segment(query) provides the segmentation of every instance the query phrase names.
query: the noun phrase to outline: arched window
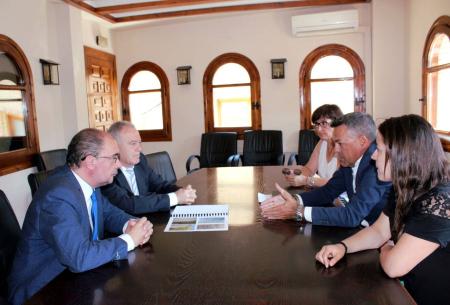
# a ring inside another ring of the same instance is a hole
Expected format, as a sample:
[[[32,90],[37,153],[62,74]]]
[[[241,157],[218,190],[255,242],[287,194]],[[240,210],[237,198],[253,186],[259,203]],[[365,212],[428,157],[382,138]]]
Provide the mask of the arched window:
[[[169,84],[168,79],[163,70],[156,64],[149,62],[139,62],[130,67],[126,72],[123,78],[121,88],[122,96],[123,118],[133,123],[140,133],[141,137],[144,142],[155,141],[172,141],[169,93]]]
[[[363,62],[357,54],[352,50],[344,46],[335,44],[331,44],[322,46],[314,50],[306,57],[301,67],[300,74],[300,83],[301,105],[300,104],[301,129],[307,129],[311,128],[311,114],[315,109],[324,104],[337,104],[345,114],[354,111],[365,112],[365,71]]]
[[[252,61],[243,55],[235,53],[228,53],[217,57],[208,66],[203,77],[205,115],[205,129],[207,132],[218,131],[235,131],[242,136],[244,130],[252,129],[255,130],[261,129],[260,81],[259,73],[256,67]]]
[[[0,35],[0,175],[4,175],[10,173],[33,166],[33,156],[38,150],[38,135],[37,133],[34,100],[32,72],[28,62],[21,48],[12,40],[8,36]]]
[[[422,63],[423,70],[422,83],[423,96],[422,100],[423,104],[422,112],[424,117],[431,123],[440,136],[445,149],[450,152],[450,122],[449,118],[450,108],[450,92],[449,88],[450,80],[450,16],[442,16],[435,21],[430,30],[427,36],[424,49]]]

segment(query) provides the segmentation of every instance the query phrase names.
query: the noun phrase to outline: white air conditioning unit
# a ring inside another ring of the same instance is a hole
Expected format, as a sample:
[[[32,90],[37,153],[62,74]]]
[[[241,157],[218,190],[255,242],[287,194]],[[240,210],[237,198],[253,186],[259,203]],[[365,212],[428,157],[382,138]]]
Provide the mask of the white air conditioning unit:
[[[300,37],[320,35],[325,35],[349,32],[356,30],[358,26],[358,10],[344,10],[342,11],[309,14],[294,16],[292,18],[292,32],[294,36]]]

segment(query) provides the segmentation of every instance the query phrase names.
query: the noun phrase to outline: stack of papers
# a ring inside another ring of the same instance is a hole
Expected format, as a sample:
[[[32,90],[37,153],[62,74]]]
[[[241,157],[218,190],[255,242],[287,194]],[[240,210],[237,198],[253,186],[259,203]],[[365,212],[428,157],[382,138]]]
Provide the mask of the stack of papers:
[[[188,206],[177,206],[174,210],[164,231],[167,232],[183,232],[206,231],[228,231],[228,205],[190,205]]]

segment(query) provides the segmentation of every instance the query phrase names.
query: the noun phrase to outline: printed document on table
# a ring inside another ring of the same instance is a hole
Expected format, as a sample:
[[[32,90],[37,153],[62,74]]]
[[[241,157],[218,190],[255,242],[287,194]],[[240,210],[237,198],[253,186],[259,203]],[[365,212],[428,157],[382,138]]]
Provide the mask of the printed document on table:
[[[184,232],[207,231],[228,231],[228,205],[188,205],[186,206],[177,206],[174,210],[164,231],[167,232]]]

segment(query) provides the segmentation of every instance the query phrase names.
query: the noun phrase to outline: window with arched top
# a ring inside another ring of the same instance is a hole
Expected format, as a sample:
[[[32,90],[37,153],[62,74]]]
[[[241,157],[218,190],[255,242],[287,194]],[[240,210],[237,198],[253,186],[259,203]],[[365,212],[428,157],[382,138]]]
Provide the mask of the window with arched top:
[[[422,109],[423,115],[431,124],[440,136],[445,150],[450,151],[450,122],[449,118],[450,108],[450,92],[449,88],[450,80],[450,16],[442,16],[435,21],[428,33],[425,44],[422,61],[422,68],[423,72],[422,77],[423,105]]]
[[[244,130],[252,129],[253,130],[261,129],[260,81],[259,73],[256,67],[252,61],[243,55],[235,53],[228,53],[217,57],[208,66],[203,77],[205,115],[205,128],[206,132],[219,131],[235,131],[242,136]]]
[[[312,127],[311,116],[315,109],[324,104],[335,104],[339,106],[344,113],[356,111],[365,112],[366,105],[365,100],[365,71],[363,62],[357,54],[351,49],[341,45],[331,44],[319,47],[310,53],[305,59],[300,70],[300,87],[301,101],[300,105],[301,129],[308,129]]]
[[[38,137],[36,123],[34,100],[32,72],[27,59],[20,47],[12,40],[8,37],[0,34],[0,175],[4,175],[10,173],[33,166],[33,158],[38,150]]]
[[[144,142],[153,141],[168,141],[172,140],[171,131],[170,104],[169,97],[169,86],[168,79],[163,70],[156,64],[149,62],[139,62],[130,67],[126,72],[122,81],[122,96],[123,118],[133,123],[140,133],[141,137]]]

